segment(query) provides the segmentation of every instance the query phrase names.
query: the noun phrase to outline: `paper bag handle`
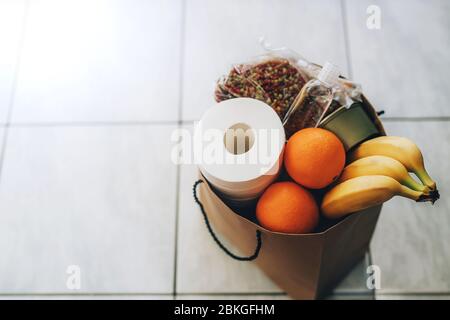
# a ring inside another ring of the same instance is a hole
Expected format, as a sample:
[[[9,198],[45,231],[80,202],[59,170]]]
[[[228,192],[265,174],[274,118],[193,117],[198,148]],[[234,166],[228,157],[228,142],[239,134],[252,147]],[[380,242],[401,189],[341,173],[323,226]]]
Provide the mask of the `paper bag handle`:
[[[256,230],[256,240],[257,242],[255,250],[253,254],[249,256],[238,256],[229,251],[220,241],[217,237],[213,230],[211,226],[203,205],[198,198],[197,193],[197,186],[205,181],[201,180],[197,180],[193,186],[193,194],[195,202],[199,205],[202,214],[204,218],[205,223],[209,232],[214,240],[217,244],[227,255],[236,260],[241,261],[250,261],[255,260],[258,256],[262,245],[261,234],[260,230]]]

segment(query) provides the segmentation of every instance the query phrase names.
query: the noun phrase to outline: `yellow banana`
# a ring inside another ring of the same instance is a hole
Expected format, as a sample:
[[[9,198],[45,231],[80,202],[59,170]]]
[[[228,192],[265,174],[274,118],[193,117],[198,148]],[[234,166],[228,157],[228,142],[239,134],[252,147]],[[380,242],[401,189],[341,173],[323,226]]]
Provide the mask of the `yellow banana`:
[[[402,163],[409,172],[414,172],[417,177],[421,180],[423,184],[427,186],[432,190],[436,190],[436,184],[428,174],[424,167],[424,163],[422,153],[415,143],[408,139],[403,137],[389,136],[382,136],[364,142],[353,151],[349,158],[352,161],[365,157],[373,155],[384,155],[395,159]]]
[[[432,201],[431,197],[422,192],[413,190],[400,184],[397,180],[387,176],[377,175],[363,176],[352,178],[337,185],[327,192],[324,197],[321,206],[322,213],[327,217],[333,219],[339,218],[351,213],[377,205],[387,201],[394,196],[398,195],[409,198],[416,201]]]
[[[414,190],[423,192],[428,194],[430,190],[428,186],[425,186],[415,181],[408,173],[405,167],[397,160],[390,157],[377,155],[362,158],[355,161],[345,167],[338,181],[340,183],[353,178],[361,176],[376,175],[381,175],[388,176],[393,178],[402,184]]]

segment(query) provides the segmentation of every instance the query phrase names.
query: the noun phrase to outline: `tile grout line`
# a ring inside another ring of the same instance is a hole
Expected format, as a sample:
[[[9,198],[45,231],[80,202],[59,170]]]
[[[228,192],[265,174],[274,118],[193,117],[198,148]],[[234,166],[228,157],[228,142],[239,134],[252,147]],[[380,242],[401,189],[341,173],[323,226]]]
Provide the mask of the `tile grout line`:
[[[31,128],[64,127],[97,127],[120,126],[138,126],[179,125],[192,124],[199,120],[169,120],[165,121],[90,121],[66,122],[41,122],[31,123],[33,122],[0,123],[0,128]],[[396,117],[382,116],[380,119],[384,122],[450,122],[450,116],[440,116],[434,117],[430,116],[418,117]]]
[[[86,292],[75,293],[63,292],[51,292],[29,293],[20,292],[18,293],[0,293],[0,297],[9,296],[18,296],[16,297],[25,296],[172,296],[172,293],[139,292],[96,292],[92,293]],[[176,294],[179,296],[250,296],[289,296],[284,292],[181,292]],[[369,295],[365,292],[355,291],[356,292],[348,291],[341,292],[331,293],[331,295],[336,296],[347,296],[351,295],[364,296]],[[433,295],[439,295],[438,293]]]
[[[351,53],[350,38],[348,24],[347,9],[346,4],[346,0],[340,0],[341,8],[341,12],[342,22],[344,34],[345,54],[346,58],[348,71],[350,79],[353,79],[353,69],[351,60]],[[371,250],[369,244],[365,257],[365,262],[369,267],[372,263],[372,259]],[[375,290],[370,290],[370,295],[372,299],[376,299]]]
[[[186,0],[181,0],[181,11],[180,32],[180,36],[179,79],[179,90],[178,113],[178,128],[180,129],[183,124],[182,118],[183,96],[183,88],[184,66],[185,40],[186,35],[185,34],[186,6]],[[180,193],[181,165],[177,163],[176,176],[176,188],[175,211],[175,217],[174,256],[173,279],[173,298],[176,299],[177,295],[177,280],[178,258],[178,241],[179,223]]]
[[[14,73],[13,83],[11,91],[10,102],[8,108],[7,114],[6,127],[10,126],[12,116],[12,112],[15,98],[15,94],[17,86],[20,66],[23,50],[24,44],[27,25],[28,15],[29,8],[30,4],[29,0],[25,1],[23,17],[21,28],[22,28],[18,45],[17,49],[18,49],[15,68]]]
[[[173,296],[172,293],[139,292],[96,292],[92,293],[86,292],[77,293],[61,292],[52,292],[29,293],[19,292],[17,293],[0,293],[0,297],[22,297],[33,296],[37,297],[42,296],[56,297],[61,296],[75,296],[73,297],[82,296],[127,296],[131,297],[136,296]],[[240,296],[244,297],[249,296],[289,296],[284,292],[182,292],[177,294],[177,296]],[[424,296],[433,297],[446,296],[450,295],[450,292],[418,292],[396,291],[390,292],[380,292],[376,294],[379,296],[393,296],[397,295],[414,296]],[[370,295],[366,292],[354,291],[356,292],[347,291],[343,292],[330,293],[330,296],[365,296]]]
[[[15,97],[16,90],[18,81],[18,77],[21,59],[24,43],[27,24],[28,13],[30,4],[28,0],[26,0],[24,4],[23,19],[21,25],[22,31],[21,29],[19,42],[17,46],[17,53],[14,70],[13,81],[10,94],[10,99],[7,112],[6,118],[6,122],[4,126],[4,132],[2,142],[0,149],[0,183],[1,179],[3,170],[5,155],[9,132],[10,122],[11,124],[12,113]]]
[[[380,291],[377,290],[376,296],[427,296],[431,297],[435,296],[439,297],[440,296],[449,296],[450,292],[444,292],[446,291],[441,292],[423,291],[425,292],[415,291],[410,291],[394,290],[390,290],[380,289]]]
[[[353,70],[351,60],[350,42],[348,28],[347,17],[347,13],[345,0],[341,0],[340,2],[341,6],[342,28],[343,26],[344,35],[344,39],[345,53],[348,71],[348,75],[350,79],[353,79]]]
[[[178,296],[245,296],[290,296],[285,292],[195,292],[197,293],[191,292],[183,292],[181,293],[177,293]],[[364,291],[343,291],[341,292],[332,292],[327,296],[353,296],[351,295],[360,296],[367,296],[371,295]]]
[[[450,121],[450,117],[448,116],[440,116],[436,117],[432,116],[414,117],[393,117],[385,116],[387,117],[382,116],[380,119],[383,121],[390,122],[446,122]]]
[[[9,123],[9,127],[21,127],[25,128],[42,127],[78,127],[117,126],[135,126],[158,125],[174,125],[180,122],[176,120],[168,120],[166,121],[85,121],[63,122],[21,122]]]
[[[372,255],[371,253],[370,242],[365,256],[365,262],[367,266],[366,269],[366,273],[367,271],[367,267],[372,265]],[[364,277],[365,280],[364,285],[366,285],[366,287],[370,292],[371,297],[372,295],[373,300],[376,300],[376,289],[369,289],[367,286],[367,279],[368,278]],[[365,275],[367,276],[367,272]]]
[[[0,293],[0,297],[5,296],[121,296],[119,295],[128,296],[172,296],[174,293],[166,293],[144,292],[97,292],[93,293],[85,292],[74,293],[66,292],[51,292],[29,293],[20,292],[18,293]],[[218,292],[183,292],[181,293],[177,293],[178,296],[201,296],[205,295],[210,296],[249,296],[254,295],[259,296],[263,295],[278,296],[283,296],[288,294],[281,292]]]
[[[136,296],[173,296],[173,294],[171,293],[137,292],[96,292],[92,293],[86,292],[72,293],[74,292],[50,292],[28,293],[24,293],[21,292],[17,293],[0,293],[0,298],[9,296],[14,297],[23,297],[30,296],[34,297],[47,296],[52,296],[56,297],[61,296],[116,296],[131,296],[129,297]]]
[[[180,292],[182,293],[177,293],[177,296],[244,296],[242,297],[249,296],[287,296],[287,294],[283,292],[202,292],[196,292],[198,293],[190,292]]]

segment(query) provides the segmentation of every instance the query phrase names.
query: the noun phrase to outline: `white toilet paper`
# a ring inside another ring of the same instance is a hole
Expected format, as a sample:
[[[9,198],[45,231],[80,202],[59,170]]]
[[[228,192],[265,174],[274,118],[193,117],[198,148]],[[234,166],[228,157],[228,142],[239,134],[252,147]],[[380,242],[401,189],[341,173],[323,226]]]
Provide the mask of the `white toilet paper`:
[[[264,190],[278,175],[282,162],[282,154],[285,142],[285,134],[280,118],[270,106],[258,100],[247,98],[237,98],[224,101],[215,105],[205,113],[196,128],[194,138],[194,149],[196,160],[203,175],[219,191],[233,199],[249,199],[258,197]]]

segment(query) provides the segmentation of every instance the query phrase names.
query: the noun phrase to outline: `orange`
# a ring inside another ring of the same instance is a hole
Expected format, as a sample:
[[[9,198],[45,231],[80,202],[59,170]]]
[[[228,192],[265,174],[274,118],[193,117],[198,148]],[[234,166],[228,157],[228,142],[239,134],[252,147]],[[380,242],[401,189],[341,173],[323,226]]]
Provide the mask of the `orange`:
[[[273,184],[268,187],[258,201],[256,209],[256,217],[261,226],[267,229],[275,232],[292,233],[307,233],[312,232],[317,225],[319,218],[318,207],[315,200],[309,191],[293,182],[279,182]]]
[[[294,181],[306,187],[314,189],[320,189],[325,187],[338,178],[344,167],[345,163],[345,152],[343,144],[336,135],[327,130],[319,128],[307,128],[296,132],[288,141],[284,156],[284,163],[288,173]]]

